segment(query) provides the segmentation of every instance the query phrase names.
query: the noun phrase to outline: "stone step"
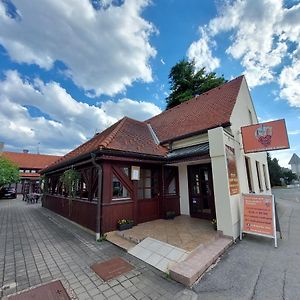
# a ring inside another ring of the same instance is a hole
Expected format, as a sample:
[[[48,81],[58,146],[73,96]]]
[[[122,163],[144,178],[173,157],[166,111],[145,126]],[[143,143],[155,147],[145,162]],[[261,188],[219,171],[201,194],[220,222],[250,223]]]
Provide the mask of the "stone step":
[[[139,238],[135,236],[131,235],[131,232],[129,228],[128,230],[118,231],[116,231],[116,234],[126,240],[130,242],[135,244],[136,245],[143,241],[144,238]]]
[[[169,271],[171,278],[185,285],[190,287],[226,250],[233,242],[231,239],[224,237],[220,237],[206,245],[202,245],[197,248],[183,261],[177,264],[172,266]]]
[[[107,235],[106,239],[110,242],[123,249],[127,251],[136,246],[136,244],[122,237],[115,231],[111,232],[108,232]]]

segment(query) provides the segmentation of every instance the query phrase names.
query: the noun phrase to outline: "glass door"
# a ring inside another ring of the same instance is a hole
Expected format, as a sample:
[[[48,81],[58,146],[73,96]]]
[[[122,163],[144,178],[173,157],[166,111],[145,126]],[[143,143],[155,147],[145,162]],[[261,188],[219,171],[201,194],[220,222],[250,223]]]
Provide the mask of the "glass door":
[[[193,217],[197,217],[207,219],[211,219],[215,218],[215,211],[213,190],[212,177],[211,165],[194,165],[188,166],[189,188],[190,215]]]

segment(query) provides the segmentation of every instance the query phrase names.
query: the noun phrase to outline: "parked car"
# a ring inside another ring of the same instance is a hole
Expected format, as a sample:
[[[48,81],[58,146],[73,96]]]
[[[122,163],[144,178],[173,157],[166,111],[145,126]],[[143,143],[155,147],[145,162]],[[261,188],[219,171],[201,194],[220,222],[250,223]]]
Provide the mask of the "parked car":
[[[5,187],[0,190],[0,198],[10,198],[15,199],[17,196],[15,188],[7,188]]]

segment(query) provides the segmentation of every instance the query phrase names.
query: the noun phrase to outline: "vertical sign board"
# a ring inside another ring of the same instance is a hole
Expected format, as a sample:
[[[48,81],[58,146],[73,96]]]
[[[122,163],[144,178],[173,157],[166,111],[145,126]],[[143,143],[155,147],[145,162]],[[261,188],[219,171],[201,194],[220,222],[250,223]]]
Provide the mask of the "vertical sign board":
[[[265,151],[269,151],[289,148],[289,144],[285,121],[284,119],[263,123],[242,127],[241,131],[243,139],[243,147],[245,153],[251,153]]]
[[[132,166],[131,169],[131,180],[140,180],[140,167],[138,166]]]
[[[243,194],[243,217],[241,233],[240,237],[242,238],[242,232],[261,236],[273,238],[274,239],[275,247],[277,247],[276,224],[274,199],[273,195],[263,195],[247,194]]]
[[[227,165],[228,175],[229,185],[230,195],[234,195],[239,194],[240,190],[239,187],[239,183],[237,171],[236,161],[235,156],[235,149],[227,145],[225,145],[225,149],[226,155]]]

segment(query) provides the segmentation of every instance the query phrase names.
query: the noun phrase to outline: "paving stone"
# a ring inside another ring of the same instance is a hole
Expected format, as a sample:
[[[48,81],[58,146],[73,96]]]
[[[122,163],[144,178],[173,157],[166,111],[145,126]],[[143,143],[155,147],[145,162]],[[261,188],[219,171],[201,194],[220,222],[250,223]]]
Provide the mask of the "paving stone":
[[[161,273],[157,271],[108,242],[98,243],[94,242],[94,236],[90,234],[54,213],[37,205],[29,205],[19,200],[0,200],[0,286],[17,281],[17,288],[6,290],[4,294],[8,295],[14,292],[23,290],[41,283],[46,283],[59,278],[74,294],[79,299],[105,299],[109,296],[113,299],[133,299],[136,292],[139,298],[151,299],[151,293],[162,288],[165,295],[174,295],[182,289],[181,285],[171,281],[162,286]],[[96,262],[105,261],[114,257],[122,257],[133,266],[134,270],[106,283],[104,283],[89,267]],[[144,289],[140,295],[140,289]]]

